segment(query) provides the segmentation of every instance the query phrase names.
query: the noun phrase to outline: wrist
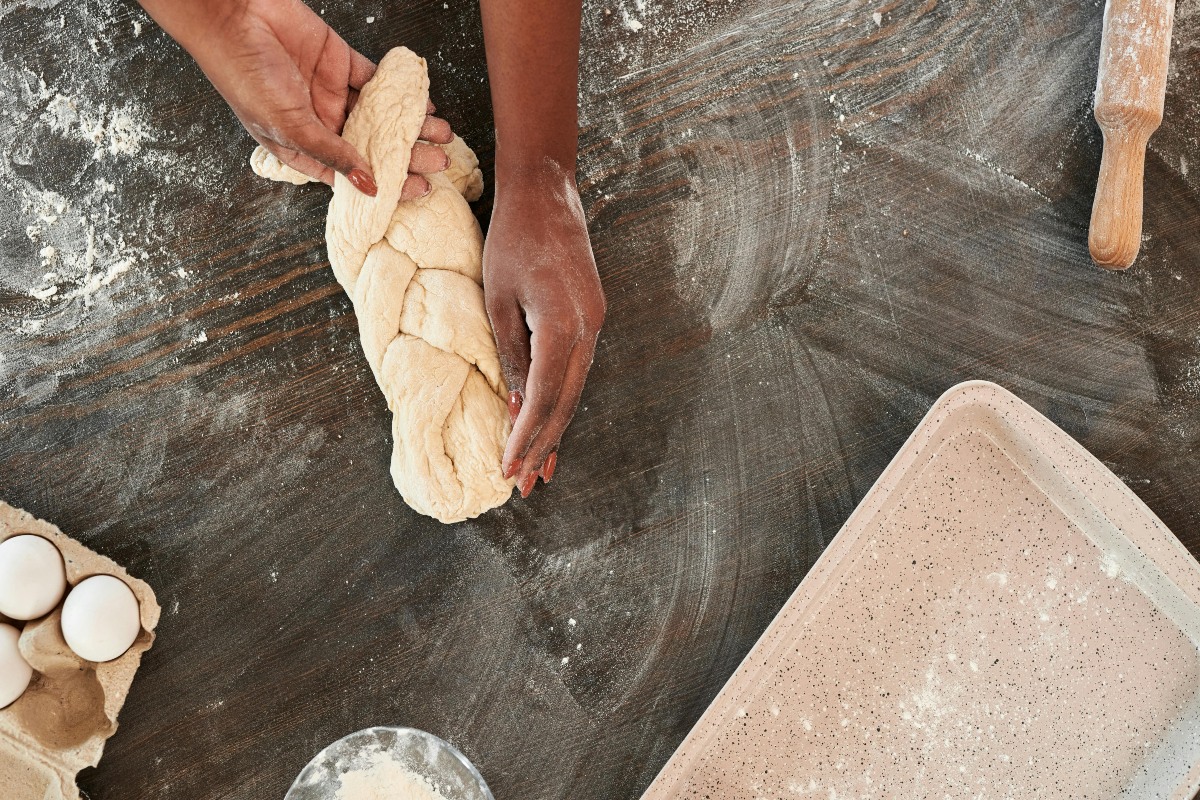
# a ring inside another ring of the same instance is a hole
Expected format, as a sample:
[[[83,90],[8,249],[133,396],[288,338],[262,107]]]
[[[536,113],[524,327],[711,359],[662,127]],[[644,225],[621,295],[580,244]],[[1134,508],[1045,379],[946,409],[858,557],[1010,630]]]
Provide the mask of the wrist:
[[[545,154],[506,154],[498,147],[496,156],[495,179],[495,188],[498,199],[501,195],[526,191],[543,192],[554,190],[561,191],[565,190],[577,195],[576,175],[576,165],[574,157],[560,160]]]
[[[228,21],[247,6],[249,0],[191,0],[183,2],[179,0],[138,0],[143,9],[173,38],[195,57],[203,42],[227,25]]]

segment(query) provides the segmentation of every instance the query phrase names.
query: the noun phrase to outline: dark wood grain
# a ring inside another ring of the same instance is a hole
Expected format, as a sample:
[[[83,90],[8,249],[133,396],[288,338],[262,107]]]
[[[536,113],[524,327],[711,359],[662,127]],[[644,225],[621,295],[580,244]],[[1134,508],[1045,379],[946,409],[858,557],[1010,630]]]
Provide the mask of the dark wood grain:
[[[1179,0],[1166,121],[1150,145],[1143,256],[1127,274],[1091,266],[1085,237],[1100,148],[1090,109],[1102,9],[1099,3],[765,0],[586,3],[580,181],[611,310],[588,388],[551,487],[471,522],[447,528],[407,510],[388,478],[389,416],[361,355],[351,306],[327,269],[323,238],[325,188],[265,185],[247,170],[250,141],[193,64],[129,2],[0,3],[0,91],[5,185],[0,193],[0,494],[119,561],[153,585],[166,612],[101,766],[79,780],[92,800],[277,798],[317,749],[370,724],[411,724],[452,740],[476,762],[500,798],[636,799],[940,392],[964,378],[994,379],[1043,411],[1120,475],[1196,554],[1200,540],[1200,2]],[[350,42],[375,58],[399,42],[429,56],[436,103],[490,167],[492,140],[478,11],[472,3],[331,1],[316,5]],[[24,197],[39,191],[93,200],[97,178],[115,184],[92,222],[146,258],[84,302],[29,297],[43,274]],[[110,154],[45,122],[55,91],[114,109],[135,105],[152,134],[134,155]]]

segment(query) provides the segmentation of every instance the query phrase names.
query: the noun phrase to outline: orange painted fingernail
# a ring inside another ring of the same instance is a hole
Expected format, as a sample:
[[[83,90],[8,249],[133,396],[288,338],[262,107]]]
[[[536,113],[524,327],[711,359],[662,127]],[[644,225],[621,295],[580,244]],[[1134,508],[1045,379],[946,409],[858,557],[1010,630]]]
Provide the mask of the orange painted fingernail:
[[[517,417],[521,409],[522,402],[521,393],[518,391],[510,391],[508,399],[508,408],[510,416],[510,425],[515,423]]]
[[[552,478],[556,467],[557,457],[556,451],[552,451],[547,458],[542,468],[541,473],[544,484],[548,484]]]
[[[526,479],[524,483],[521,487],[521,492],[522,498],[527,498],[535,484],[538,477],[536,473],[531,473]]]
[[[517,458],[512,461],[504,472],[504,476],[507,480],[511,478],[520,470],[522,463],[522,459]]]
[[[374,197],[378,195],[378,188],[373,178],[362,169],[355,168],[346,176],[353,186],[361,192],[369,196]]]

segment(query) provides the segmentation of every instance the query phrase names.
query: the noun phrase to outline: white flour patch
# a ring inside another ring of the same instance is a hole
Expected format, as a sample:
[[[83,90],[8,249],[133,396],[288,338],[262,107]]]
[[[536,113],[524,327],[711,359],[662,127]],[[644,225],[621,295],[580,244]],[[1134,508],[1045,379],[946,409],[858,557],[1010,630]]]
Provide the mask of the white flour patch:
[[[118,0],[94,0],[86,4],[39,2],[21,4],[17,15],[7,3],[0,11],[4,35],[53,44],[37,62],[15,59],[0,64],[0,177],[0,335],[14,335],[28,341],[0,367],[0,378],[18,375],[39,363],[75,362],[69,354],[88,345],[84,337],[105,335],[102,317],[95,324],[79,325],[85,315],[115,315],[121,307],[159,298],[149,272],[170,257],[164,246],[173,233],[174,216],[159,212],[161,199],[181,191],[208,196],[223,189],[203,170],[204,152],[184,159],[172,152],[180,132],[160,128],[154,121],[155,107],[147,97],[170,96],[166,89],[147,94],[115,78],[128,72],[134,59],[161,61],[175,46],[139,11]],[[69,333],[52,347],[35,346],[27,340]]]
[[[141,152],[143,143],[154,139],[153,134],[144,121],[144,114],[137,105],[130,103],[120,108],[109,108],[107,104],[89,105],[74,97],[56,93],[50,101],[42,115],[42,120],[52,130],[65,136],[93,144],[95,148],[94,159],[101,160],[107,156],[133,156]]]
[[[150,258],[149,251],[127,242],[119,227],[120,217],[107,200],[109,189],[107,182],[99,182],[90,189],[71,199],[52,191],[38,189],[26,181],[0,172],[0,185],[20,201],[19,225],[37,255],[37,260],[6,271],[9,276],[37,275],[36,281],[26,287],[24,294],[35,300],[59,305],[73,301],[80,301],[84,308],[90,308],[97,293],[111,286],[135,267]],[[41,326],[29,326],[30,319],[20,321],[14,329],[23,333],[37,332]]]
[[[30,7],[40,9],[51,9],[60,4],[63,0],[3,0],[0,4],[0,21],[9,13],[23,7]]]

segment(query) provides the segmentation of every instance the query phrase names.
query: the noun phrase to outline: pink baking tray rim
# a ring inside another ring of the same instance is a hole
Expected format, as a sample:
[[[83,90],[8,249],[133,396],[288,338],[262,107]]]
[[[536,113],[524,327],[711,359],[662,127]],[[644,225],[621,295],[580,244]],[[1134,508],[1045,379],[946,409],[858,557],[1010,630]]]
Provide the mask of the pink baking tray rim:
[[[824,595],[839,582],[845,566],[853,564],[860,538],[872,520],[887,508],[890,499],[905,488],[905,477],[918,471],[930,450],[936,445],[943,428],[967,414],[985,413],[1015,438],[1017,446],[1050,463],[1060,483],[1049,499],[1072,493],[1103,518],[1155,568],[1156,572],[1185,598],[1190,614],[1200,615],[1200,565],[1167,527],[1123,482],[1075,440],[1006,389],[988,381],[967,381],[950,388],[938,399],[835,537],[643,796],[641,800],[666,800],[673,797],[727,720],[742,686],[753,688],[768,678],[777,653],[790,642],[778,634],[822,605]],[[1170,800],[1192,800],[1200,789],[1200,759],[1198,755],[1170,795]]]

